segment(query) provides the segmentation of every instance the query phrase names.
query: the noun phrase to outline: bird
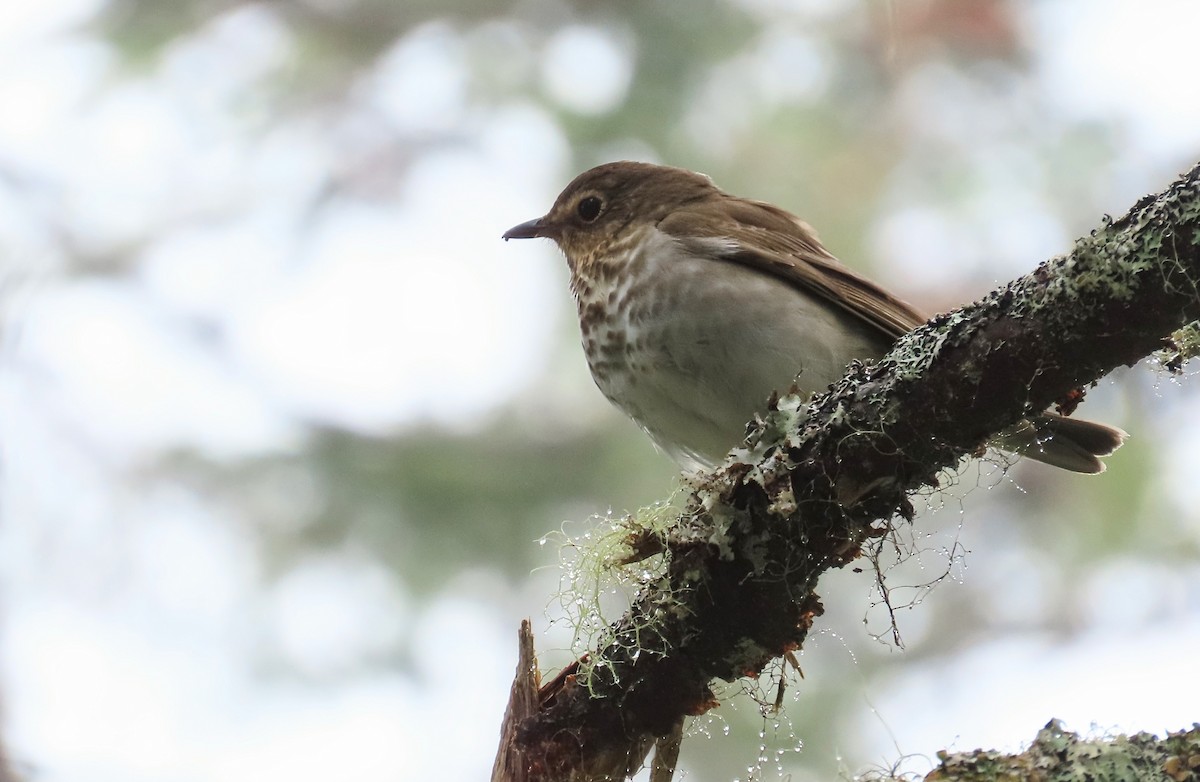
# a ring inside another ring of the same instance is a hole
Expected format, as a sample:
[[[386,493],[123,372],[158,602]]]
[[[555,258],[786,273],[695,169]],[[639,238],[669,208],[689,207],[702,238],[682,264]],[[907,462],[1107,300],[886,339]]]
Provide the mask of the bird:
[[[807,396],[822,391],[842,377],[852,360],[876,360],[885,355],[899,337],[928,320],[921,311],[840,262],[824,247],[810,225],[777,205],[727,194],[705,175],[682,168],[622,160],[589,168],[568,184],[545,215],[512,227],[502,239],[550,238],[565,255],[579,319],[581,342],[592,377],[606,398],[642,428],[660,450],[688,472],[714,468],[744,439],[747,425],[775,392],[793,389]],[[1119,428],[1045,412],[1022,421],[993,440],[998,447],[1068,471],[1090,474],[1105,471],[1101,458],[1114,452],[1128,435]]]

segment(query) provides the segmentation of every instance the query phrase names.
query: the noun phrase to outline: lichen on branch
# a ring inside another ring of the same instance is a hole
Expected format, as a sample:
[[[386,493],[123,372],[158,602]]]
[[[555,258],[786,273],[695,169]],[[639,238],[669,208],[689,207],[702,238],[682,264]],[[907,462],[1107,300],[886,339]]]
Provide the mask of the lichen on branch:
[[[1200,315],[1200,169],[1199,165],[1159,195],[1144,198],[1119,220],[1107,220],[1070,250],[971,305],[937,317],[899,340],[889,355],[872,365],[853,363],[842,380],[811,401],[786,394],[757,420],[745,444],[720,469],[699,477],[677,520],[641,543],[642,551],[663,556],[662,574],[638,591],[626,615],[611,625],[604,642],[541,689],[538,711],[518,725],[515,740],[530,780],[620,779],[639,766],[656,738],[673,734],[683,716],[701,713],[716,704],[709,682],[757,675],[769,661],[799,648],[823,607],[814,589],[821,574],[858,558],[866,541],[886,533],[895,518],[912,519],[911,493],[937,484],[938,476],[1007,427],[1058,402],[1078,403],[1077,391],[1118,366],[1133,364],[1162,347],[1168,336]]]

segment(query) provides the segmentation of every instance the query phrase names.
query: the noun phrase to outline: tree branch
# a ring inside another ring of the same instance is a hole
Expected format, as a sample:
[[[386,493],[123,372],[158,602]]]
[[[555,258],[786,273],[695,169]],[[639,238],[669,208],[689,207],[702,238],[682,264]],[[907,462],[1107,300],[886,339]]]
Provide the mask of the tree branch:
[[[1200,169],[1199,165],[1160,195],[1143,198],[1128,214],[1077,241],[1073,250],[971,305],[938,317],[901,339],[888,356],[872,366],[853,364],[843,380],[808,404],[793,394],[773,402],[741,448],[719,469],[699,479],[682,515],[668,532],[631,542],[632,550],[665,553],[664,573],[644,588],[598,648],[540,689],[538,709],[515,726],[512,746],[530,780],[621,779],[640,766],[655,739],[670,735],[684,716],[702,713],[717,703],[708,682],[758,674],[769,661],[800,647],[822,606],[814,590],[820,574],[858,558],[865,540],[885,534],[894,516],[912,520],[911,491],[937,485],[938,474],[1023,417],[1041,411],[1121,365],[1131,365],[1163,345],[1166,336],[1200,316]]]
[[[927,782],[984,782],[988,780],[1047,779],[1102,779],[1120,782],[1194,782],[1200,772],[1200,728],[1168,734],[1163,739],[1147,733],[1088,740],[1064,729],[1059,721],[1053,720],[1041,729],[1025,752],[1010,754],[982,750],[954,753],[938,752],[939,765],[926,778]],[[900,782],[895,777],[877,777],[871,782]]]

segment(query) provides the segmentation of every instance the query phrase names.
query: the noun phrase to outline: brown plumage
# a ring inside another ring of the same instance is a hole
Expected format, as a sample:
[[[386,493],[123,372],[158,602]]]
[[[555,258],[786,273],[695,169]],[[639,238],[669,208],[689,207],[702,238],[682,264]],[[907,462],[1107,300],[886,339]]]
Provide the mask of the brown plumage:
[[[664,451],[686,467],[713,467],[740,441],[746,422],[763,407],[769,394],[794,383],[805,393],[821,391],[841,376],[851,359],[879,359],[897,338],[926,320],[918,310],[842,264],[823,247],[808,224],[774,205],[727,195],[704,176],[683,169],[619,161],[595,167],[572,180],[546,215],[510,229],[503,238],[551,237],[563,251],[569,264],[585,353],[595,381],[607,398],[634,419]],[[1026,421],[997,437],[998,446],[1068,470],[1093,474],[1105,469],[1099,458],[1117,449],[1126,435],[1118,429],[1047,413]]]

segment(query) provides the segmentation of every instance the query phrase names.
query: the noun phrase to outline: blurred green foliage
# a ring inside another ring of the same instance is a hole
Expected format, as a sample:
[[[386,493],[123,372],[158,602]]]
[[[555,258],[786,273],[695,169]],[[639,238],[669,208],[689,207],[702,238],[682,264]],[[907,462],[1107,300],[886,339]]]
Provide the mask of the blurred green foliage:
[[[1098,213],[1118,139],[1113,128],[1059,116],[1033,84],[1017,4],[995,0],[967,4],[941,0],[914,4],[870,2],[775,4],[764,2],[570,2],[543,0],[495,3],[418,0],[291,0],[244,5],[232,0],[109,0],[85,32],[106,39],[131,74],[153,70],[170,47],[241,7],[252,7],[276,21],[286,33],[290,54],[255,87],[262,124],[245,129],[250,136],[301,121],[332,128],[362,100],[356,86],[396,44],[428,24],[448,30],[469,77],[467,120],[440,134],[410,132],[366,111],[359,121],[378,124],[348,156],[370,164],[330,171],[317,211],[342,198],[393,198],[395,189],[375,184],[402,182],[413,163],[432,150],[466,143],[487,108],[521,102],[537,105],[569,140],[573,173],[620,149],[642,149],[664,161],[706,171],[732,192],[778,202],[804,214],[837,253],[860,268],[880,259],[871,234],[874,223],[900,207],[925,206],[967,223],[984,219],[963,205],[1000,185],[1024,188],[1068,234],[1086,228]],[[638,507],[670,492],[673,470],[614,417],[590,416],[580,427],[546,432],[521,402],[507,402],[480,428],[469,433],[422,426],[370,435],[313,423],[293,453],[231,463],[180,453],[157,469],[224,503],[247,509],[270,569],[281,573],[311,550],[349,546],[372,552],[420,599],[428,598],[466,568],[493,568],[514,583],[555,558],[533,542],[566,520]],[[1135,520],[1152,504],[1153,446],[1134,440],[1113,460],[1114,470],[1103,480],[1065,486],[1061,478],[1018,470],[1018,480],[1044,490],[997,500],[1023,545],[1053,545],[1055,558],[1069,563],[1080,548],[1093,557],[1138,547]],[[841,686],[841,678],[867,679],[897,656],[866,654],[851,661],[838,648],[817,659],[788,714],[807,751],[785,759],[796,779],[837,774],[837,752],[856,743],[845,731],[863,708],[861,693]],[[628,44],[634,77],[618,107],[584,115],[555,102],[538,77],[546,40],[568,25],[595,27]],[[754,761],[762,717],[744,702],[731,720],[750,726],[744,747],[695,740],[683,753],[694,780],[729,779]],[[967,589],[942,603],[908,660],[946,653],[938,639],[988,633],[989,618]],[[955,279],[961,289],[931,292],[930,307],[954,303],[990,285],[998,276],[983,262]],[[835,584],[827,605],[845,599],[842,620],[862,614],[870,576]],[[776,55],[811,46],[810,72],[788,72]],[[303,502],[259,502],[255,498],[300,485]],[[499,77],[518,53],[533,59],[513,82]],[[1016,148],[1030,176],[1010,176],[1004,161]],[[1070,601],[1049,596],[1048,624],[1072,609]],[[527,388],[534,401],[549,393],[550,378],[537,378]],[[576,364],[566,386],[590,386]],[[977,494],[965,502],[980,509],[989,502]],[[568,323],[560,338],[575,341],[574,325]],[[792,93],[790,83],[813,85]]]

